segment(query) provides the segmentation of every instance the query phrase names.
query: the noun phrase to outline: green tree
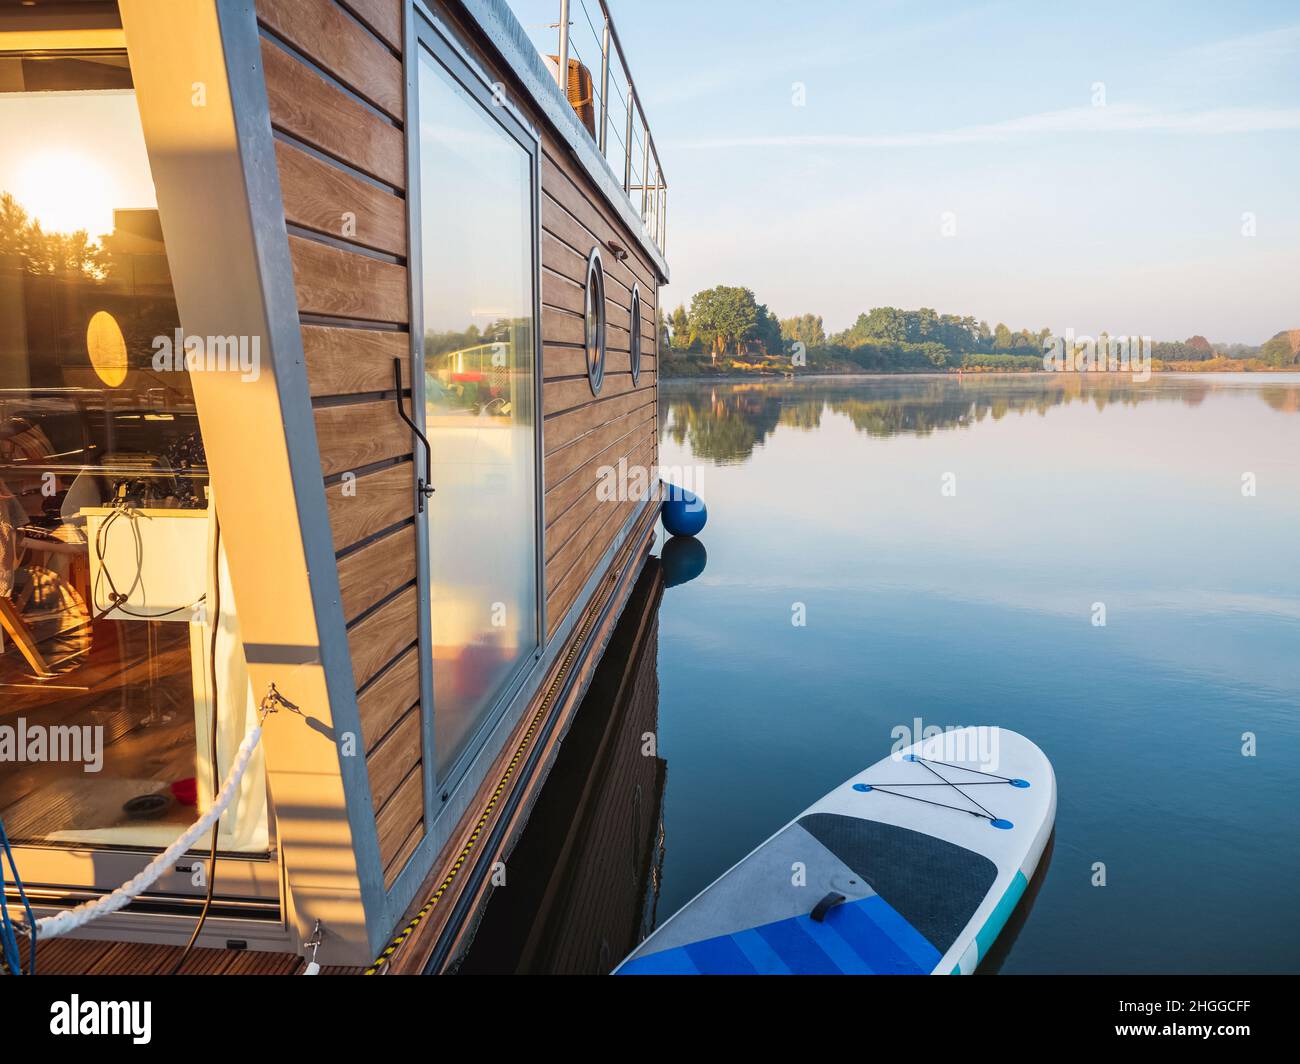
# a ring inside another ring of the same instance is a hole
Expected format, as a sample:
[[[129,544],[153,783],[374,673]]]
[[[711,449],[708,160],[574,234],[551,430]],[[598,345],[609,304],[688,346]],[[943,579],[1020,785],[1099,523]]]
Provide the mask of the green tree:
[[[1278,333],[1264,344],[1260,349],[1259,356],[1269,366],[1277,368],[1292,367],[1300,364],[1300,330],[1291,330]]]
[[[783,340],[780,325],[776,317],[769,310],[765,304],[759,304],[757,310],[757,320],[752,339],[758,342],[764,353],[770,356],[781,354],[783,347]]]
[[[874,308],[865,316],[860,316],[852,331],[859,331],[863,339],[876,339],[900,343],[909,341],[907,316],[905,312],[893,307]]]
[[[808,349],[824,347],[827,341],[822,316],[808,313],[802,315],[780,320],[780,331],[782,339],[789,343],[802,342]]]
[[[672,348],[685,351],[691,346],[692,340],[687,312],[684,305],[679,305],[669,317],[672,334]]]
[[[751,289],[731,286],[718,286],[694,295],[689,314],[689,324],[694,335],[709,344],[713,362],[716,366],[717,357],[729,348],[734,348],[738,355],[742,353],[745,342],[757,338],[760,324],[760,308]]]

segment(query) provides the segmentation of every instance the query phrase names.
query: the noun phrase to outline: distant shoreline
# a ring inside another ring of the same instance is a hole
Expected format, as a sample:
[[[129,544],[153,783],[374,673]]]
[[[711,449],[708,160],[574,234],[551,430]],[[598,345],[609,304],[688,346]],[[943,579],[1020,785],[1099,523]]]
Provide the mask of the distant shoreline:
[[[976,370],[957,371],[953,370],[918,371],[910,370],[905,372],[845,372],[825,371],[797,373],[788,376],[777,372],[759,372],[716,374],[705,373],[684,375],[665,373],[658,378],[664,382],[695,382],[740,383],[756,381],[772,382],[827,381],[851,379],[911,379],[1012,377],[1017,378],[1092,378],[1133,380],[1132,373],[1104,371],[1069,372],[997,370],[980,371]],[[1189,369],[1180,367],[1175,369],[1152,369],[1152,378],[1159,376],[1220,376],[1232,373],[1262,377],[1277,376],[1300,377],[1300,369]]]

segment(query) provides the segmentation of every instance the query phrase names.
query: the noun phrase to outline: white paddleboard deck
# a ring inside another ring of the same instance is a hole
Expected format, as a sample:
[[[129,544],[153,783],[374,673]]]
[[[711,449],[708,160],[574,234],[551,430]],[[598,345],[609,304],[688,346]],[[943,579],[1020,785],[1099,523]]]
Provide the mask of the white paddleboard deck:
[[[614,971],[621,974],[970,974],[987,954],[1032,877],[1052,831],[1056,805],[1055,775],[1047,758],[1036,745],[1017,733],[997,728],[963,728],[932,737],[894,753],[841,785],[767,840],[663,924]]]

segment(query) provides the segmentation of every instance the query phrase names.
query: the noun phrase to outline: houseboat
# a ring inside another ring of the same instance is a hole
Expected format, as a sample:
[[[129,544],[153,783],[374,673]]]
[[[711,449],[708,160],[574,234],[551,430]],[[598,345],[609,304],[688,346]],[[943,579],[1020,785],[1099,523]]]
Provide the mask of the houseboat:
[[[657,469],[659,289],[665,283],[666,181],[619,33],[603,0],[558,0],[550,47],[538,47],[503,0],[40,0],[0,11],[0,727],[0,820],[13,851],[3,888],[24,964],[41,972],[442,972],[460,958],[603,657],[649,561],[661,493],[657,477],[610,492],[609,470]]]

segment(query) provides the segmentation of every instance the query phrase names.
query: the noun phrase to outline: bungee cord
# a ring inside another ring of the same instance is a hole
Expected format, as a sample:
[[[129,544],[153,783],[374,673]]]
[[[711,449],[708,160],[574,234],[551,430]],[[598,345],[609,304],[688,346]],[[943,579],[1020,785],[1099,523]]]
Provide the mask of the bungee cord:
[[[996,816],[961,788],[980,785],[1007,785],[1019,788],[1029,787],[1028,782],[1022,779],[1007,777],[962,765],[924,758],[915,754],[908,754],[904,759],[921,765],[940,781],[874,783],[863,781],[853,784],[853,789],[862,793],[877,792],[911,800],[988,820],[995,827],[1006,828],[1012,826],[1009,821]],[[886,788],[913,788],[918,787],[948,787],[954,790],[976,808],[965,808]],[[949,779],[935,769],[937,765],[988,777],[984,780],[958,782]]]

